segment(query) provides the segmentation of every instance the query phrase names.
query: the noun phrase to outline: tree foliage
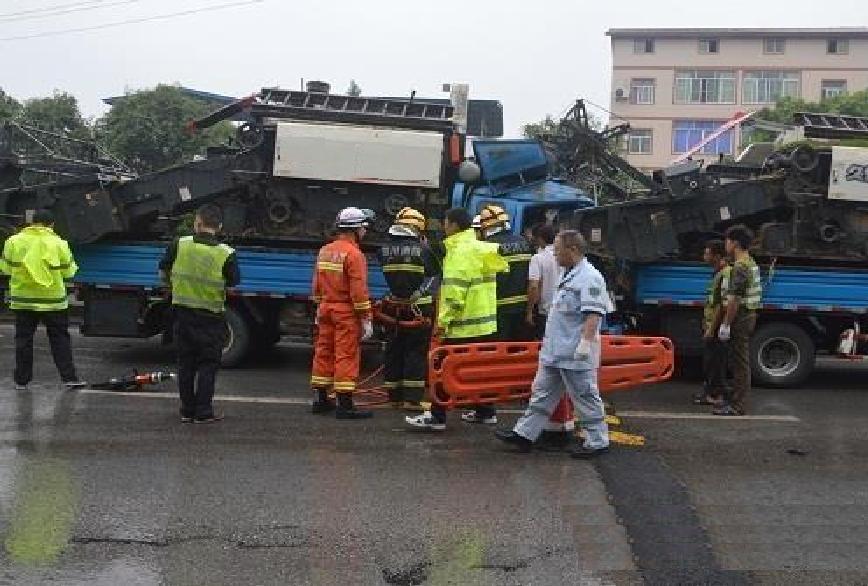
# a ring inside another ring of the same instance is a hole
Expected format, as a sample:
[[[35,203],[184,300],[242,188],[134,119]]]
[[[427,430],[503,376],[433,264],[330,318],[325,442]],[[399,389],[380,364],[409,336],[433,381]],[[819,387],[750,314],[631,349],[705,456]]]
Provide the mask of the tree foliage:
[[[362,95],[362,89],[358,84],[355,79],[351,79],[348,87],[346,91],[346,95],[354,97],[358,97]]]
[[[17,117],[21,111],[21,104],[12,97],[7,94],[0,87],[0,122]]]
[[[117,156],[139,172],[148,172],[171,166],[190,159],[206,147],[226,142],[235,133],[232,125],[225,121],[201,132],[189,133],[185,128],[186,123],[213,110],[215,105],[186,95],[178,86],[158,85],[155,89],[130,92],[116,102],[105,116],[97,121],[97,131],[101,144],[110,152]]]
[[[793,114],[798,112],[843,114],[853,116],[868,117],[868,89],[843,95],[818,102],[808,102],[802,99],[786,98],[778,101],[774,107],[761,110],[756,116],[759,119],[786,124],[793,124]],[[756,130],[750,134],[749,142],[773,142],[776,137],[774,133],[768,131]],[[851,139],[846,139],[838,142],[854,146],[861,146],[865,140]]]
[[[31,126],[47,131],[79,139],[87,139],[90,135],[88,122],[81,114],[77,99],[72,95],[66,92],[55,91],[53,96],[28,99],[24,103],[19,116],[19,121],[26,125]]]

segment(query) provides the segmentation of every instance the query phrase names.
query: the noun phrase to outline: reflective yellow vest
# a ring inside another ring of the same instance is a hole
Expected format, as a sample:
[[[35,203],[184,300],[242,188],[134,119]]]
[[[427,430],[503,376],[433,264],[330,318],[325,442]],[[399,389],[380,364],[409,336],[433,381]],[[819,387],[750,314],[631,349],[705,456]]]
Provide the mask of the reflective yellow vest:
[[[496,273],[509,271],[509,264],[499,255],[499,244],[478,241],[474,229],[469,229],[445,238],[446,256],[443,263],[443,277],[441,283],[437,325],[445,329],[446,339],[479,337],[495,333],[497,329],[497,304]]]
[[[172,304],[183,307],[206,310],[221,315],[225,310],[226,286],[223,270],[225,262],[235,251],[229,246],[224,244],[210,245],[195,242],[191,235],[180,239],[178,243],[177,254],[171,270]]]
[[[10,287],[8,293],[8,301],[11,309],[46,312],[67,310],[68,306],[68,296],[64,279],[71,279],[78,269],[67,242],[57,235],[51,228],[43,226],[29,226],[9,238],[5,243],[0,261],[0,270],[10,276]]]
[[[740,298],[740,306],[744,309],[753,311],[758,310],[761,304],[762,294],[762,286],[760,270],[758,266],[752,257],[748,256],[745,258],[737,261],[732,265],[730,273],[726,275],[721,284],[724,296],[728,294],[729,284],[732,272],[735,268],[740,266],[746,269],[749,276],[745,295]]]

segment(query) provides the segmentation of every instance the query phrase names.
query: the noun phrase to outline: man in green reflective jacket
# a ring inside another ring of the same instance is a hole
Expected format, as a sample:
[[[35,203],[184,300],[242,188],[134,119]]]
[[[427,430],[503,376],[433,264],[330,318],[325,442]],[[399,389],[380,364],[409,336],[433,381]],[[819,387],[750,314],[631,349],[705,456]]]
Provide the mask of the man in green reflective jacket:
[[[178,381],[181,404],[181,423],[212,423],[222,420],[222,416],[214,412],[212,404],[216,378],[226,338],[225,308],[227,287],[235,287],[241,280],[234,249],[218,241],[218,234],[222,227],[222,210],[215,205],[204,205],[196,213],[194,224],[194,235],[180,238],[169,246],[160,265],[161,276],[171,285],[175,330],[175,340],[178,352]]]
[[[472,227],[472,218],[464,208],[454,208],[447,211],[444,222],[446,256],[443,262],[443,275],[440,288],[435,336],[444,344],[466,344],[490,340],[497,331],[497,301],[496,274],[509,270],[509,264],[499,255],[499,244],[479,241]],[[418,416],[406,418],[407,424],[415,428],[442,431],[446,429],[446,410],[433,405],[431,411]]]
[[[71,390],[85,385],[78,378],[73,360],[70,336],[68,330],[68,297],[65,280],[73,277],[78,269],[67,242],[53,231],[54,218],[49,210],[39,210],[34,213],[30,224],[5,242],[0,267],[0,271],[9,275],[8,303],[16,318],[15,331],[16,362],[14,380],[17,391],[24,391],[32,380],[33,370],[33,338],[39,323],[45,324],[53,359],[66,388]]]

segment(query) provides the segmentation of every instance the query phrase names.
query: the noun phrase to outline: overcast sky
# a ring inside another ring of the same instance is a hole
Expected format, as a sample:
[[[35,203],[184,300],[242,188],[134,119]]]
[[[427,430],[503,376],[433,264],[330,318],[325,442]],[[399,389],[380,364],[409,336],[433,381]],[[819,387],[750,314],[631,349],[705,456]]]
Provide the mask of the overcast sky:
[[[162,83],[176,83],[211,92],[241,96],[268,85],[297,88],[300,78],[328,80],[340,94],[354,77],[366,94],[404,95],[414,88],[420,96],[438,96],[442,82],[459,81],[470,83],[472,97],[499,99],[504,105],[506,132],[515,136],[522,123],[561,113],[578,96],[608,106],[611,58],[606,29],[625,27],[815,27],[868,25],[868,8],[864,0],[818,0],[704,2],[617,0],[428,0],[258,0],[0,0],[0,87],[19,99],[47,95],[57,88],[78,96],[83,112],[90,117],[105,111],[101,98]],[[131,20],[141,20],[205,8],[206,12],[59,35],[12,39],[63,30],[96,27]],[[45,12],[47,8],[64,11],[60,14]]]

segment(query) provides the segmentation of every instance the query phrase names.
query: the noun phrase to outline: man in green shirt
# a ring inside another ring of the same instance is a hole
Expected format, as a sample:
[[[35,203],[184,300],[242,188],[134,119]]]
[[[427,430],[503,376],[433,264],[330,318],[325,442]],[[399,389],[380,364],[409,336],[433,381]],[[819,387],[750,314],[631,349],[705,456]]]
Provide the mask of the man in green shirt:
[[[717,335],[723,316],[723,305],[726,294],[722,287],[723,279],[729,277],[730,269],[726,256],[724,241],[717,239],[707,241],[702,259],[713,269],[713,275],[707,286],[703,318],[703,344],[704,348],[703,361],[704,387],[703,391],[694,395],[693,402],[698,405],[719,405],[724,397],[727,372],[727,344],[719,340]]]
[[[749,248],[753,240],[753,234],[746,226],[738,225],[729,228],[725,234],[725,245],[727,253],[733,260],[730,277],[721,282],[726,291],[726,307],[722,322],[718,330],[718,340],[729,343],[733,378],[732,392],[728,394],[726,403],[714,410],[714,415],[729,416],[745,415],[745,401],[751,385],[751,377],[749,359],[750,338],[754,330],[761,301],[762,289],[759,268],[749,253]]]

